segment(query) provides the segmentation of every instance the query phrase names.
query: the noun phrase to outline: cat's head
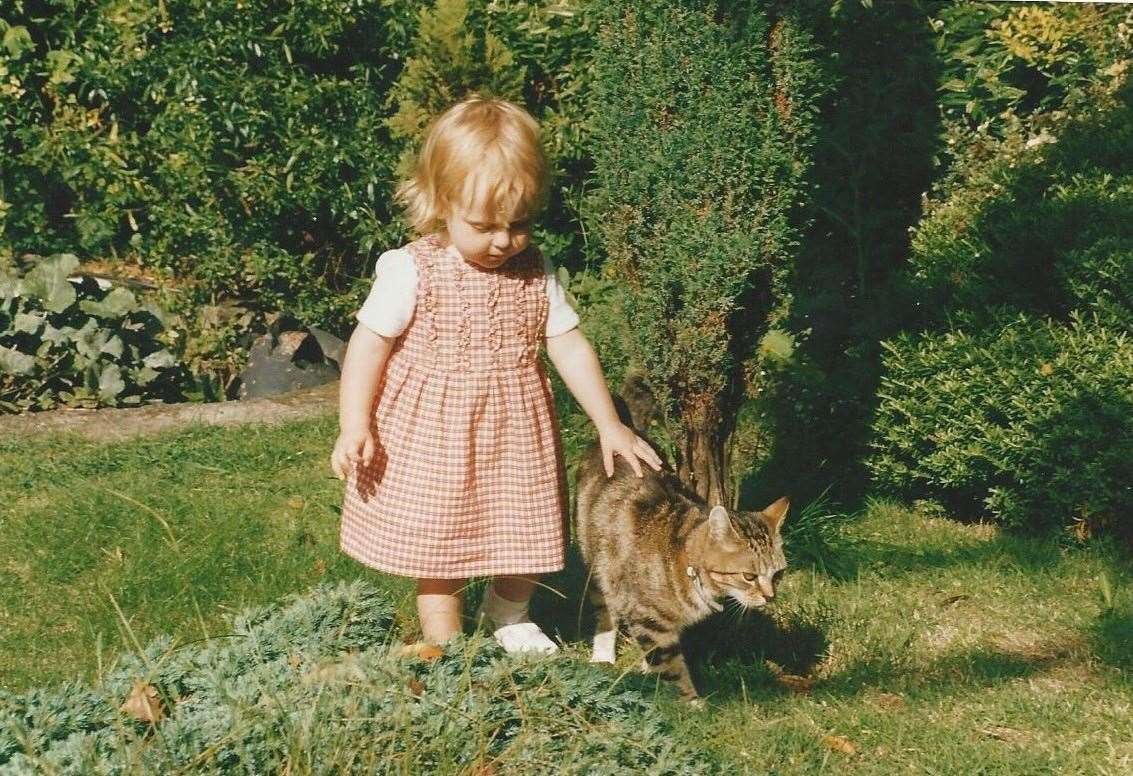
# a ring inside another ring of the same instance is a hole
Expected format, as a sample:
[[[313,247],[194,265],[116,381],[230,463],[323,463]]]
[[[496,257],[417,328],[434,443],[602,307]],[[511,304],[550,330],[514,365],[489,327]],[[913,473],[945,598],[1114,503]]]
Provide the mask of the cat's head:
[[[787,566],[783,551],[780,528],[789,508],[789,500],[783,497],[759,512],[737,511],[730,513],[722,506],[713,507],[708,516],[708,537],[701,562],[707,582],[718,596],[728,595],[746,608],[763,606],[774,598],[779,581]]]

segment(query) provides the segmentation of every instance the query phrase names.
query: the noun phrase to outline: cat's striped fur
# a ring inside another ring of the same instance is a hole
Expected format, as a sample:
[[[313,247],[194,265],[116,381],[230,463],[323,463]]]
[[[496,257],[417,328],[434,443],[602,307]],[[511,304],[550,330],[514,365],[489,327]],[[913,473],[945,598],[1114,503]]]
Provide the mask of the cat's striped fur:
[[[674,683],[685,700],[698,698],[678,640],[682,630],[722,608],[718,600],[728,595],[745,607],[760,607],[774,597],[776,585],[786,566],[779,529],[789,506],[784,497],[760,512],[732,511],[718,505],[711,507],[695,496],[670,471],[655,472],[644,466],[645,478],[638,478],[627,463],[617,458],[614,477],[606,478],[600,450],[596,445],[584,458],[577,473],[576,531],[582,554],[590,569],[589,592],[598,617],[592,661],[613,663],[618,629],[633,637],[646,652],[643,670],[656,672]],[[639,377],[631,377],[622,392],[627,401],[618,405],[625,421],[642,428],[651,398]]]

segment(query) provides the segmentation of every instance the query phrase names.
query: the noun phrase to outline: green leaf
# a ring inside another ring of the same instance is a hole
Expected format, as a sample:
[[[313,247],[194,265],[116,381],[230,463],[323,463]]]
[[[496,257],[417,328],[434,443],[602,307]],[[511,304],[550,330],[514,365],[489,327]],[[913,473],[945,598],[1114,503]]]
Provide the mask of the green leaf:
[[[133,293],[123,287],[115,287],[102,301],[84,300],[80,303],[80,308],[86,313],[103,318],[118,318],[123,317],[137,308],[137,301]]]
[[[25,292],[24,288],[24,284],[21,278],[7,272],[0,271],[0,300],[5,300],[20,296]]]
[[[29,51],[34,50],[35,44],[29,32],[25,26],[19,25],[8,28],[3,35],[2,44],[7,50],[11,57],[17,58],[25,51]]]
[[[123,340],[117,336],[111,336],[107,342],[100,348],[100,353],[110,355],[116,359],[120,359],[123,354],[124,348]]]
[[[34,357],[0,345],[0,373],[2,373],[20,376],[31,374],[34,369],[35,363]]]
[[[67,278],[79,265],[78,259],[72,254],[55,254],[41,260],[24,278],[24,289],[29,296],[41,300],[45,308],[51,312],[62,312],[76,300],[75,288]]]
[[[169,368],[175,366],[177,362],[175,357],[168,349],[161,349],[150,354],[143,359],[144,366],[154,369]]]
[[[760,341],[760,350],[764,355],[785,361],[792,357],[795,345],[793,336],[781,330],[771,328]]]
[[[40,313],[34,312],[17,313],[13,321],[13,331],[21,333],[36,334],[39,330],[46,322],[46,318]]]
[[[103,367],[98,380],[98,390],[99,398],[108,403],[116,403],[118,397],[125,389],[125,382],[123,381],[120,368],[114,364],[108,364]]]

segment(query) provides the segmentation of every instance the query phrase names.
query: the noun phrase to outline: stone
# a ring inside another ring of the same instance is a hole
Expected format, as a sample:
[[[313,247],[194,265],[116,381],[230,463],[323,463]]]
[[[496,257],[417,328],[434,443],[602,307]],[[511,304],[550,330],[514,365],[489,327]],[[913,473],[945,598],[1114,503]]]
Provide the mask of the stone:
[[[247,366],[240,376],[239,396],[240,400],[260,398],[302,389],[311,388],[336,380],[339,373],[337,367],[325,359],[317,339],[308,332],[296,331],[281,332],[276,342],[269,333],[256,339],[250,350]]]

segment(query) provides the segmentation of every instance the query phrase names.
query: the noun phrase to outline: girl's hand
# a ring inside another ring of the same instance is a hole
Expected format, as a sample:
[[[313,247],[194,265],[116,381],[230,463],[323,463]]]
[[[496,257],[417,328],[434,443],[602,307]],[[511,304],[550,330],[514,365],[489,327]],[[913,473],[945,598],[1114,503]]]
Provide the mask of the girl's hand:
[[[638,458],[645,461],[655,470],[659,472],[662,464],[661,460],[647,442],[639,437],[628,427],[621,423],[599,430],[599,440],[603,458],[604,468],[608,478],[614,473],[614,455],[619,455],[626,459],[638,477],[644,477]]]
[[[365,466],[369,465],[373,458],[375,446],[373,437],[368,428],[346,429],[341,431],[335,444],[331,457],[331,467],[336,476],[340,479],[345,479],[348,472],[360,463]]]

